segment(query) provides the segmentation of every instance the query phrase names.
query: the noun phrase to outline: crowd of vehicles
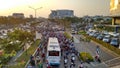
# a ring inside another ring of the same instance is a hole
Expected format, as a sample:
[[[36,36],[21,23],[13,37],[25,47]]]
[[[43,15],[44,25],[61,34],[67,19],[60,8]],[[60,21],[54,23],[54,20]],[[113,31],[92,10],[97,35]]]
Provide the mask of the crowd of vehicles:
[[[90,30],[86,31],[86,35],[87,34],[90,36],[95,37],[95,38],[110,44],[116,47],[119,47],[120,45],[120,34],[118,33],[111,33],[110,31],[110,33],[106,31],[101,32],[99,31],[93,30]]]

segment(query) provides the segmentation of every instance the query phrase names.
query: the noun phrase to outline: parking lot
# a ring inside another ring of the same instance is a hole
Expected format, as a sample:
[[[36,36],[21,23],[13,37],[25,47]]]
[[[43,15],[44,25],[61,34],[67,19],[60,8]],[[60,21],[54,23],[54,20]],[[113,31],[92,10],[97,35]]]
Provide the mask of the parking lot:
[[[94,30],[89,30],[85,32],[87,33],[85,34],[88,34],[90,36],[105,42],[106,43],[108,43],[115,47],[120,48],[120,33],[110,32],[104,31],[102,32]]]

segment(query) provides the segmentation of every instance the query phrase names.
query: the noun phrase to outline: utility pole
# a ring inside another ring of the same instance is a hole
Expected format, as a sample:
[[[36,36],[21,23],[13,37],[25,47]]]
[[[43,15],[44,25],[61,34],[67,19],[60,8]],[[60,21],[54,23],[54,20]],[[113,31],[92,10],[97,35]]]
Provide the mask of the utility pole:
[[[37,10],[41,9],[43,7],[35,8],[34,8],[30,6],[28,7],[32,9],[35,11],[35,17],[36,19],[36,14]]]

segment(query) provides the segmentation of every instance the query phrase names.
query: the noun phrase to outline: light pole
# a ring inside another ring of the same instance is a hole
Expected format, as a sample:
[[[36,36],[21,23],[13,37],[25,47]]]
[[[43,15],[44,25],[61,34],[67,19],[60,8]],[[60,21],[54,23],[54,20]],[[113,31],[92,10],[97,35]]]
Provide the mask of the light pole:
[[[30,6],[28,7],[32,9],[35,11],[35,19],[36,17],[36,11],[42,8],[43,7],[35,8],[34,8]]]

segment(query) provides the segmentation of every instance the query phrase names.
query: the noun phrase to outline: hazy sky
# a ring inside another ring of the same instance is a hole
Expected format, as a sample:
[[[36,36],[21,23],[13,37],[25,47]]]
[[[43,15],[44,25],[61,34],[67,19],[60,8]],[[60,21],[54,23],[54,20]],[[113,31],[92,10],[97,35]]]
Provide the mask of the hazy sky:
[[[110,0],[1,0],[0,3],[0,16],[4,16],[13,15],[11,14],[15,12],[15,13],[19,12],[17,13],[23,13],[26,15],[24,16],[29,16],[31,13],[34,17],[34,10],[28,7],[30,6],[34,8],[44,7],[41,9],[37,10],[37,17],[39,16],[44,17],[48,17],[49,13],[50,15],[50,10],[63,9],[69,9],[74,10],[74,13],[75,15],[80,17],[86,15],[109,15]]]

